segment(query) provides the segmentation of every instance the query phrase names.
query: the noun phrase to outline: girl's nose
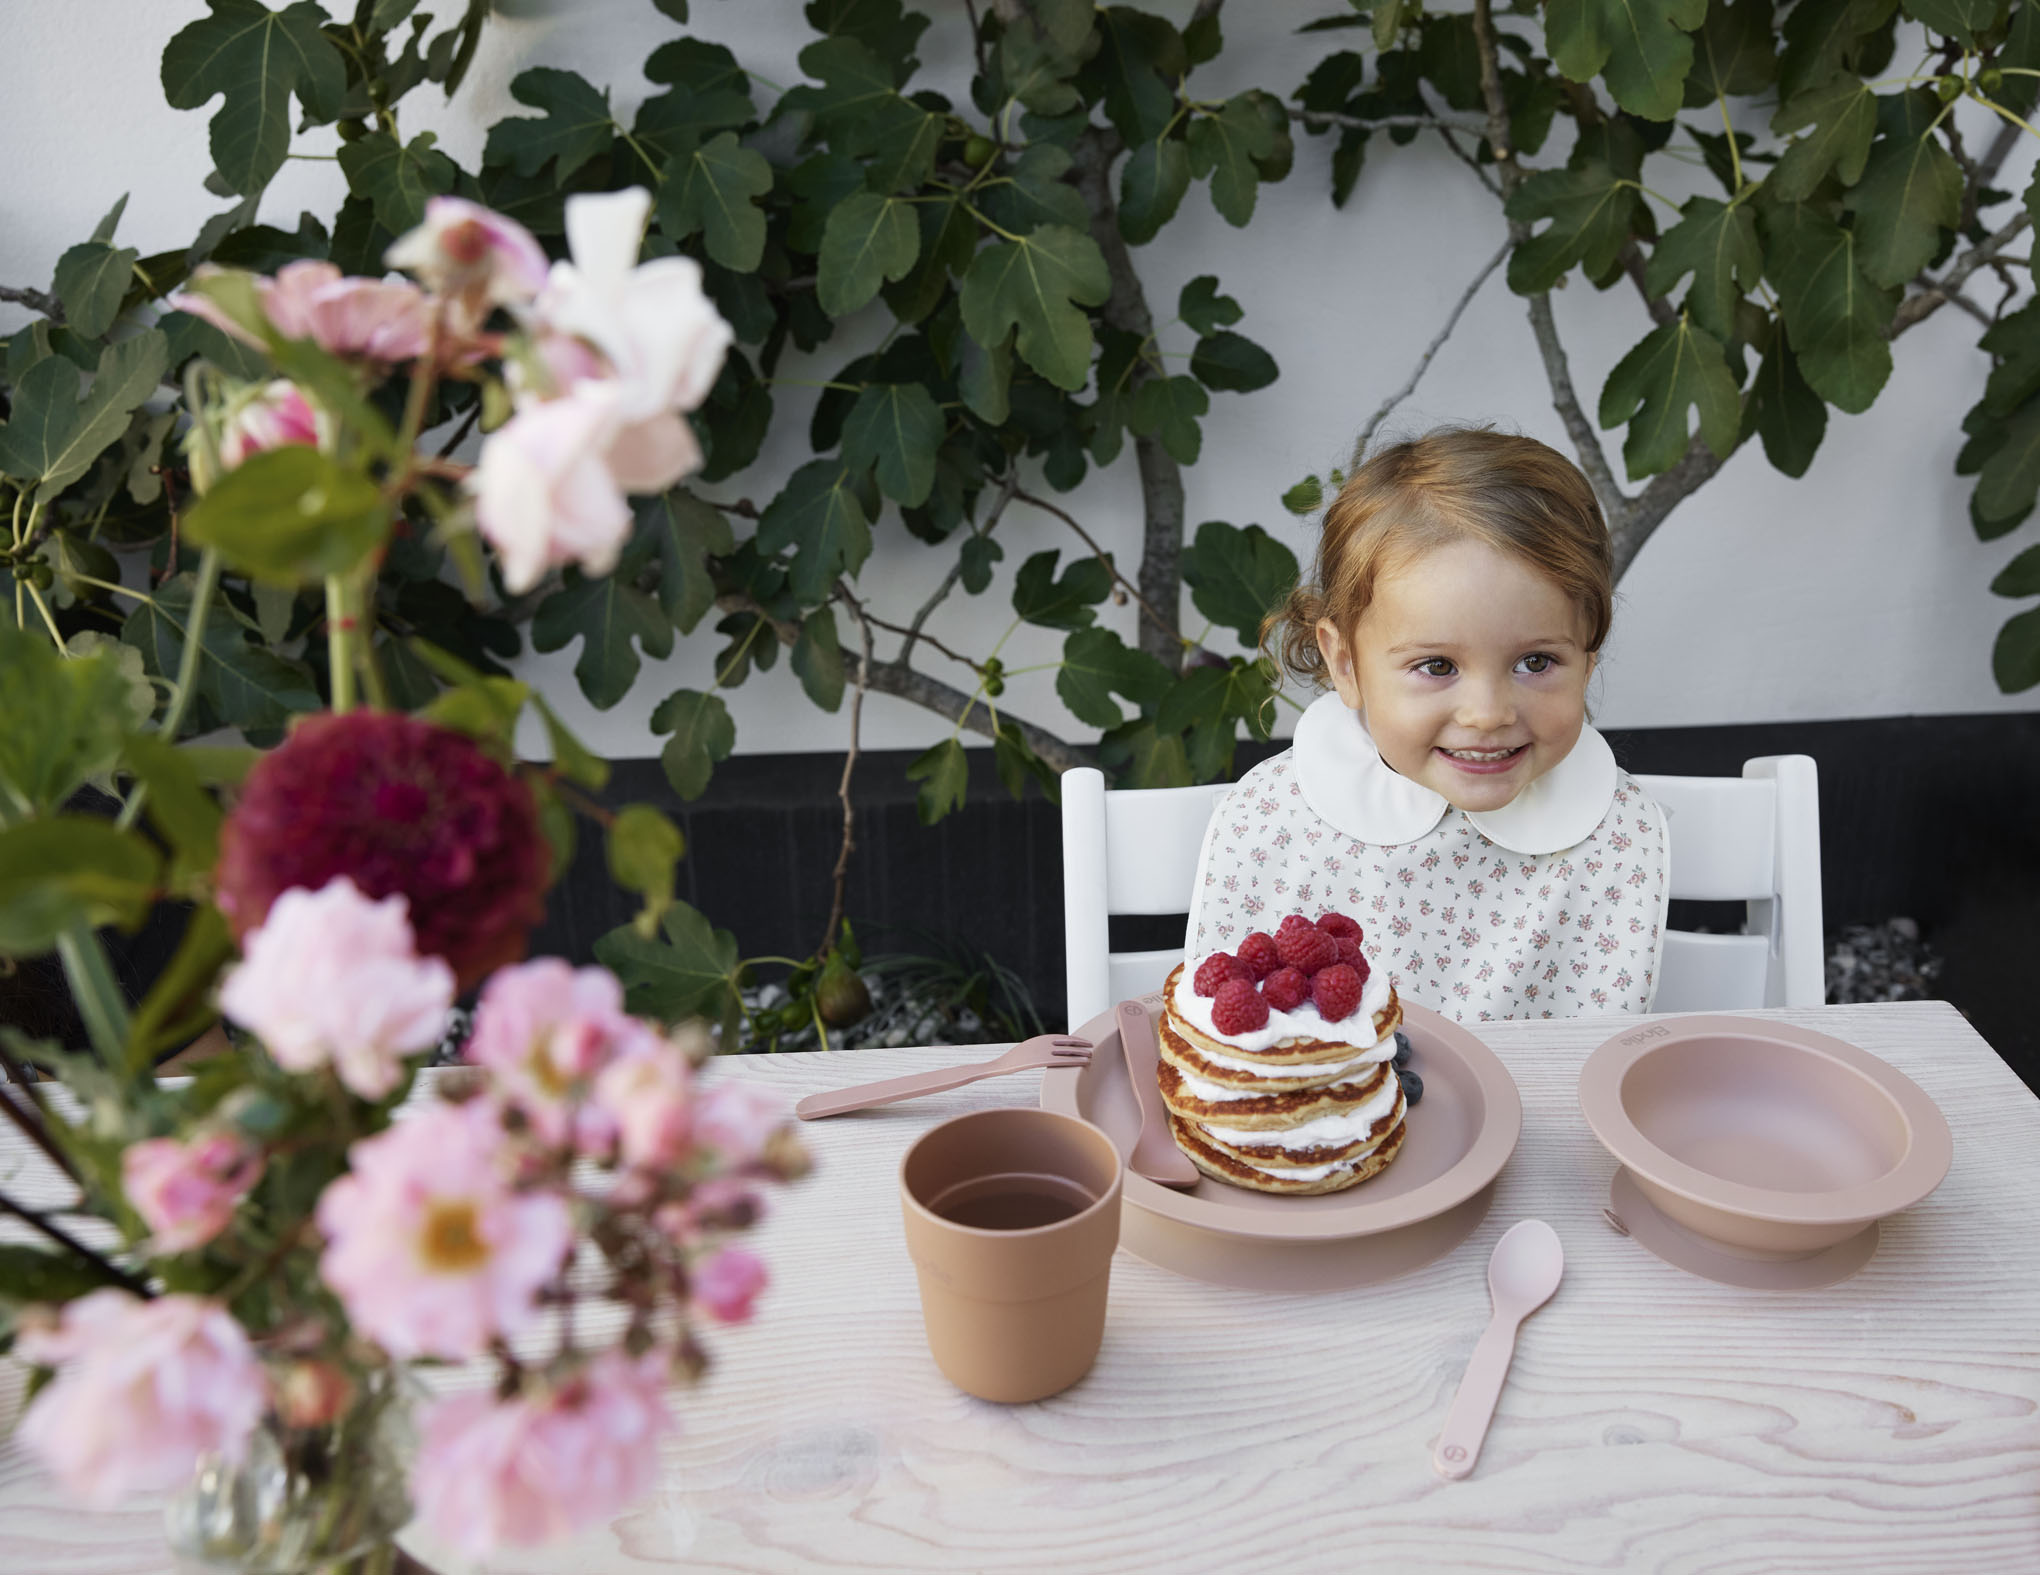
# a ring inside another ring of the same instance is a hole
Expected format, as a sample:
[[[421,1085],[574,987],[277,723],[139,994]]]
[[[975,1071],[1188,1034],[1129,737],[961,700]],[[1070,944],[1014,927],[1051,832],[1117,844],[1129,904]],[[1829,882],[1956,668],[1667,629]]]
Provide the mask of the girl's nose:
[[[1456,722],[1469,730],[1492,732],[1511,725],[1515,719],[1514,699],[1508,683],[1489,680],[1474,680],[1460,685]]]

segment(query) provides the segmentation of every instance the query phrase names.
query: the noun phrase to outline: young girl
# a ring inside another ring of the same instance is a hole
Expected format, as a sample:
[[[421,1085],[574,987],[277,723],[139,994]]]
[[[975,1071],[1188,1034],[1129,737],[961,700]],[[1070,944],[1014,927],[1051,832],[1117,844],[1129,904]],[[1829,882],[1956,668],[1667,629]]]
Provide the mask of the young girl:
[[[1344,911],[1364,927],[1364,952],[1407,997],[1462,1021],[1648,1010],[1656,987],[1668,896],[1666,820],[1585,719],[1585,690],[1610,624],[1613,583],[1607,530],[1586,478],[1566,459],[1536,440],[1479,429],[1448,429],[1380,451],[1351,477],[1325,512],[1315,574],[1264,627],[1291,673],[1332,688],[1299,719],[1292,749],[1255,767],[1216,805],[1203,847],[1188,928],[1191,957],[1228,949],[1293,912]]]

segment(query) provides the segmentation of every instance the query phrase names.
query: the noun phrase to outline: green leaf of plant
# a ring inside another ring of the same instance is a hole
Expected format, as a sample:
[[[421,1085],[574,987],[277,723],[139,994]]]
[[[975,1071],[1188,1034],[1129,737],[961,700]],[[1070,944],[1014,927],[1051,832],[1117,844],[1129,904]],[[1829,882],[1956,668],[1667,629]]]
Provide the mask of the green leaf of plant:
[[[530,699],[541,719],[551,747],[553,769],[566,780],[598,793],[607,785],[610,774],[609,763],[596,755],[572,732],[540,693],[532,692]]]
[[[1074,559],[1059,581],[1055,574],[1059,551],[1052,548],[1032,555],[1024,561],[1016,578],[1012,601],[1015,612],[1026,622],[1045,627],[1073,631],[1090,627],[1096,619],[1091,609],[1108,598],[1113,584],[1110,568],[1098,557]]]
[[[1093,340],[1089,317],[1078,307],[1102,305],[1110,293],[1110,278],[1097,243],[1087,234],[1065,226],[1049,225],[1017,240],[983,249],[973,260],[961,287],[960,302],[965,329],[984,346],[997,345],[1017,325],[1017,348],[1021,358],[1055,386],[1070,391],[1081,389],[1088,378]]]
[[[1188,786],[1194,779],[1181,735],[1161,734],[1151,721],[1141,720],[1110,733],[1100,744],[1100,761],[1111,768],[1113,787],[1135,789],[1153,789]]]
[[[1782,324],[1762,361],[1750,391],[1750,407],[1745,419],[1761,437],[1766,457],[1776,469],[1793,478],[1804,476],[1823,438],[1827,422],[1827,404],[1805,381]]]
[[[1960,224],[1963,180],[1960,168],[1930,129],[1936,117],[1935,95],[1923,92],[1906,95],[1896,104],[1889,100],[1879,113],[1883,134],[1872,149],[1861,180],[1842,200],[1856,215],[1854,232],[1860,267],[1873,283],[1889,287],[1901,286],[1935,257],[1944,232]]]
[[[628,925],[600,937],[593,946],[597,960],[614,972],[625,986],[627,1010],[672,1024],[691,1017],[725,1019],[736,994],[739,946],[731,932],[715,929],[700,912],[684,902],[675,902],[661,918],[661,940],[647,938]]]
[[[667,165],[658,205],[660,227],[674,240],[702,230],[709,257],[729,268],[747,273],[757,268],[767,236],[765,213],[755,200],[772,190],[772,166],[759,154],[740,145],[734,132],[724,131],[702,146],[676,153]]]
[[[1227,101],[1217,113],[1195,116],[1188,127],[1187,141],[1192,173],[1199,178],[1210,176],[1212,201],[1219,214],[1236,227],[1245,227],[1252,218],[1261,177],[1259,165],[1276,151],[1278,139],[1249,95],[1243,93]]]
[[[58,815],[0,830],[0,954],[28,958],[51,950],[60,934],[79,924],[94,928],[111,923],[132,929],[147,917],[160,875],[160,861],[148,842],[137,834],[117,830],[111,822],[86,816]]]
[[[937,454],[946,432],[946,420],[924,384],[872,384],[859,395],[845,423],[842,452],[845,463],[857,469],[873,466],[879,487],[886,495],[906,506],[918,506],[926,501],[934,483]]]
[[[1800,206],[1776,209],[1762,217],[1767,277],[1778,291],[1785,320],[1804,380],[1824,399],[1849,414],[1867,410],[1891,373],[1891,353],[1885,334],[1897,307],[1896,293],[1878,289],[1858,266],[1856,237],[1823,216]]]
[[[643,102],[633,122],[631,140],[643,146],[656,165],[712,132],[744,126],[757,118],[750,92],[750,78],[727,47],[696,38],[685,37],[669,41],[653,51],[643,66],[645,77],[670,89]]]
[[[900,123],[897,114],[902,104],[894,71],[854,36],[826,37],[802,49],[798,58],[802,70],[822,85],[800,84],[781,96],[778,113],[805,111],[812,114],[817,130],[840,151],[852,153],[868,152]]]
[[[900,281],[912,269],[920,251],[920,231],[910,204],[896,199],[862,191],[839,204],[830,215],[824,229],[818,259],[818,296],[821,307],[832,317],[841,317],[867,304],[886,280]]]
[[[1273,693],[1264,664],[1240,660],[1220,666],[1197,666],[1177,680],[1163,698],[1154,720],[1158,734],[1181,733],[1199,725],[1223,724],[1225,737],[1232,738],[1234,721],[1245,720],[1253,724],[1259,737],[1268,737],[1267,702]]]
[[[169,104],[176,109],[196,109],[218,94],[224,99],[209,125],[210,147],[216,169],[234,194],[259,192],[280,169],[289,145],[289,98],[295,92],[312,121],[329,121],[340,112],[347,85],[342,57],[321,31],[328,17],[314,0],[302,0],[277,13],[253,0],[208,0],[211,14],[184,27],[171,38],[162,55],[161,80]]]
[[[1600,75],[1621,108],[1648,120],[1669,121],[1683,103],[1685,82],[1693,62],[1693,41],[1686,35],[1701,24],[1707,9],[1706,0],[1550,0],[1545,22],[1552,62],[1571,80],[1585,83]]]
[[[1282,497],[1283,506],[1291,512],[1300,515],[1306,515],[1317,509],[1323,501],[1323,483],[1315,475],[1304,478],[1286,491]]]
[[[1259,345],[1235,332],[1221,330],[1204,334],[1193,352],[1190,369],[1195,378],[1210,389],[1246,393],[1256,391],[1273,383],[1279,376],[1279,369],[1273,357]]]
[[[2034,401],[2017,410],[2005,424],[2003,440],[1983,464],[1972,503],[1972,515],[1981,522],[2014,522],[2032,508],[2040,491],[2040,401]]]
[[[873,190],[896,194],[914,193],[927,183],[948,124],[945,116],[931,113],[903,99],[894,99],[886,105],[884,133],[872,139],[876,144],[866,170],[866,184]]]
[[[89,238],[90,242],[111,245],[131,194],[124,192],[100,221]]]
[[[1124,5],[1100,8],[1096,20],[1099,47],[1078,78],[1088,96],[1102,100],[1108,116],[1130,148],[1155,141],[1175,112],[1176,99],[1173,85],[1189,71],[1189,56],[1175,27],[1164,18]]]
[[[1223,521],[1201,524],[1183,559],[1183,578],[1192,589],[1194,607],[1214,623],[1233,630],[1249,649],[1258,645],[1262,620],[1283,602],[1296,585],[1299,571],[1295,555],[1256,524],[1239,529]]]
[[[249,631],[215,597],[201,635],[202,653],[197,672],[198,695],[216,714],[214,724],[235,727],[255,738],[278,734],[290,717],[321,708],[322,703],[305,666],[252,642]],[[151,601],[137,605],[122,628],[123,642],[139,650],[149,672],[168,681],[176,676],[190,624],[194,585],[192,575],[183,572],[154,589]]]
[[[1588,278],[1600,278],[1610,270],[1634,223],[1640,198],[1634,182],[1620,179],[1607,163],[1595,157],[1576,168],[1540,171],[1526,179],[1509,198],[1505,210],[1509,218],[1526,224],[1549,218],[1550,224],[1514,249],[1508,264],[1508,283],[1513,292],[1528,295],[1550,290],[1573,265],[1584,262]]]
[[[1056,680],[1057,693],[1072,713],[1087,724],[1103,728],[1118,727],[1125,720],[1111,694],[1120,693],[1141,706],[1157,705],[1175,680],[1166,667],[1152,656],[1127,646],[1114,631],[1093,627],[1071,634],[1065,642],[1062,664]]]
[[[708,558],[726,556],[736,549],[733,534],[725,515],[680,486],[664,494],[635,499],[633,506],[636,517],[634,549],[641,545],[657,552],[661,566],[657,593],[662,611],[682,634],[691,633],[715,601],[716,590]]]
[[[1786,42],[1779,64],[1779,102],[1791,103],[1807,88],[1824,81],[1838,71],[1852,71],[1867,39],[1891,19],[1897,0],[1797,0],[1786,15],[1782,30]]]
[[[100,354],[90,391],[79,397],[80,372],[67,358],[52,354],[32,364],[11,391],[11,419],[0,430],[0,473],[39,486],[39,497],[48,500],[85,474],[101,453],[123,436],[131,414],[154,390],[166,365],[167,339],[152,329],[107,346]]]
[[[2006,597],[2040,596],[2040,544],[2027,548],[2011,561],[1991,582],[1989,588],[1992,593]]]
[[[1177,137],[1141,144],[1122,167],[1119,210],[1120,231],[1128,244],[1147,244],[1176,213],[1190,181],[1190,157],[1186,143]]]
[[[755,538],[759,552],[772,555],[794,548],[789,577],[794,594],[806,603],[825,601],[838,574],[855,575],[869,555],[872,543],[867,516],[852,484],[848,469],[836,460],[823,459],[800,466],[761,516]]]
[[[983,422],[995,426],[1005,425],[1010,412],[1010,390],[1013,356],[1013,338],[1010,334],[988,349],[966,334],[960,350],[959,393],[966,408]]]
[[[1208,396],[1196,378],[1180,375],[1148,379],[1134,391],[1129,411],[1129,425],[1139,435],[1157,437],[1169,454],[1181,464],[1194,464],[1201,449],[1201,433],[1197,422],[1208,410]]]
[[[359,471],[342,467],[335,459],[312,446],[293,444],[256,452],[224,475],[184,514],[184,529],[193,542],[219,548],[232,568],[280,585],[304,585],[351,571],[387,538],[390,521],[379,487]]]
[[[1003,229],[1024,235],[1051,223],[1083,231],[1089,227],[1090,213],[1083,196],[1065,179],[1072,163],[1071,154],[1050,142],[1031,145],[1005,169],[1006,181],[988,188],[980,201],[985,212]]]
[[[1003,547],[989,536],[971,536],[963,544],[960,554],[961,569],[960,580],[968,594],[977,595],[989,588],[996,564],[1003,559]]]
[[[968,762],[960,739],[952,737],[920,754],[906,769],[906,778],[922,783],[917,796],[917,815],[923,825],[932,825],[965,802],[968,784]]]
[[[123,751],[124,764],[148,789],[146,809],[150,822],[173,852],[171,882],[179,886],[210,873],[217,861],[222,811],[203,785],[194,766],[184,752],[170,745],[158,733],[130,735]]]
[[[157,1055],[185,1044],[218,1014],[212,1003],[213,986],[223,966],[235,956],[237,947],[223,914],[208,901],[194,908],[168,964],[161,969],[131,1018],[126,1049],[128,1067],[137,1072],[152,1068]],[[193,752],[185,748],[177,753],[189,757]]]
[[[1844,186],[1854,186],[1861,177],[1877,127],[1877,100],[1860,78],[1842,72],[1796,97],[1773,116],[1772,130],[1780,135],[1810,127],[1814,128],[1787,148],[1765,183],[1766,191],[1781,201],[1796,202],[1809,198],[1831,169]]]
[[[1667,296],[1689,272],[1694,281],[1685,301],[1696,322],[1716,339],[1725,342],[1734,337],[1736,303],[1760,282],[1764,263],[1753,212],[1747,203],[1730,205],[1707,197],[1694,197],[1685,204],[1680,222],[1664,234],[1650,255],[1645,272],[1646,289],[1654,296]]]
[[[126,680],[116,660],[107,655],[67,659],[42,635],[0,624],[0,759],[0,783],[37,815],[55,812],[82,784],[111,770],[120,754],[127,721]]]
[[[1244,313],[1235,298],[1219,293],[1217,276],[1207,274],[1198,276],[1185,285],[1179,295],[1179,314],[1188,326],[1201,335],[1211,335],[1240,321]]]
[[[1717,456],[1727,458],[1739,436],[1741,409],[1738,385],[1726,362],[1719,341],[1684,316],[1655,330],[1618,362],[1604,386],[1597,414],[1602,428],[1629,423],[1623,458],[1632,481],[1668,470],[1683,457],[1690,441],[1688,409],[1697,409],[1701,436]]]
[[[516,101],[543,113],[539,116],[502,119],[489,129],[484,154],[485,164],[508,164],[520,175],[533,176],[553,160],[555,184],[563,184],[586,163],[612,149],[616,130],[607,95],[574,72],[552,67],[534,67],[519,74],[510,82],[510,93]]]
[[[378,131],[341,144],[338,158],[352,194],[369,199],[376,221],[394,234],[402,235],[422,222],[427,199],[452,191],[461,173],[452,159],[435,148],[436,134],[424,131],[405,145],[387,131]]]
[[[2015,615],[2001,628],[1993,647],[1992,664],[1994,677],[2002,693],[2017,693],[2040,685],[2040,607]]]
[[[624,582],[621,574],[590,578],[570,569],[561,588],[538,605],[531,626],[533,647],[542,653],[560,649],[579,636],[583,643],[574,674],[584,694],[597,709],[610,709],[627,693],[638,672],[640,660],[634,645],[658,659],[671,654],[675,632],[651,597]]]
[[[2003,11],[2005,0],[1905,0],[1904,9],[1906,14],[1934,32],[1947,36],[1967,48],[1974,47],[1979,35],[1994,28]]]
[[[791,650],[790,663],[809,699],[824,711],[833,712],[839,709],[845,685],[844,661],[840,646],[839,632],[832,606],[824,606],[811,611],[802,623],[800,636]]]
[[[736,741],[735,727],[723,700],[718,695],[682,688],[667,697],[654,711],[650,721],[652,732],[672,734],[661,753],[661,763],[672,786],[681,797],[691,801],[704,792],[716,764],[729,757]]]
[[[649,804],[635,803],[619,809],[606,831],[606,858],[612,878],[623,888],[642,894],[646,904],[639,920],[641,933],[646,933],[674,903],[675,867],[685,850],[685,837],[667,816]]]
[[[899,74],[899,80],[905,80],[915,64],[910,58],[920,36],[929,24],[927,17],[903,10],[902,0],[809,0],[802,12],[811,26],[827,36],[856,39]]]
[[[1059,116],[1076,108],[1082,97],[1070,80],[1082,62],[1081,48],[1067,48],[1053,26],[1044,25],[1023,9],[1006,19],[994,63],[1008,93],[1037,115]],[[1083,43],[1089,42],[1089,17],[1083,17]]]
[[[1708,5],[1705,19],[1693,36],[1694,62],[1684,88],[1684,107],[1695,108],[1711,105],[1718,98],[1756,95],[1773,84],[1777,76],[1771,0],[1738,0]]]
[[[123,298],[133,280],[132,271],[140,253],[132,248],[116,248],[93,240],[69,248],[58,261],[54,281],[69,326],[80,334],[93,339],[106,333],[118,314]]]

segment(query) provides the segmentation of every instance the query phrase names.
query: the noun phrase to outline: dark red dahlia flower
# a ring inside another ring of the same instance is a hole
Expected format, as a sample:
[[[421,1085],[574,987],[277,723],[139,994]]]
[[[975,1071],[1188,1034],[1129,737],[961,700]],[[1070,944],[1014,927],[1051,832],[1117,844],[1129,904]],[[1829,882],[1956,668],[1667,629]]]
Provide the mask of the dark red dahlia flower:
[[[222,832],[216,898],[238,938],[261,924],[277,895],[291,888],[317,889],[344,874],[367,896],[404,895],[419,952],[445,958],[466,990],[496,968],[524,957],[530,928],[541,919],[551,860],[529,788],[463,733],[399,714],[360,711],[307,717],[250,774]]]

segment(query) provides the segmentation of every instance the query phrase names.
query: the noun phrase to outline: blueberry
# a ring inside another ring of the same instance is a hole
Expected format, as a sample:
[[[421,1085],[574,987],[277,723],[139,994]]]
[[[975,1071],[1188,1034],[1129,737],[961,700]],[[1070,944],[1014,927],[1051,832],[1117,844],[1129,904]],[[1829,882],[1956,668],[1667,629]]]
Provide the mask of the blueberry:
[[[1392,1064],[1399,1070],[1407,1066],[1411,1058],[1412,1049],[1409,1037],[1399,1028],[1394,1035],[1396,1048]]]
[[[1424,1090],[1423,1083],[1419,1075],[1413,1071],[1403,1070],[1398,1075],[1407,1103],[1413,1106],[1421,1101]]]

